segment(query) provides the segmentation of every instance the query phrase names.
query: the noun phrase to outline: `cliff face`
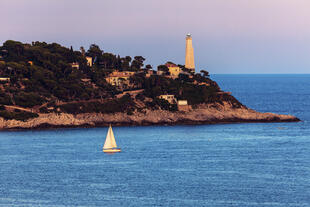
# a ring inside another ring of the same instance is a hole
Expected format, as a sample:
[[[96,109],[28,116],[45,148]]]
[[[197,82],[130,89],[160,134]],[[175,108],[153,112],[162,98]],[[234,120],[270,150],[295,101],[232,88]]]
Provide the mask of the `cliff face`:
[[[39,114],[39,117],[31,119],[27,121],[7,120],[0,118],[0,129],[28,129],[35,128],[58,127],[71,127],[94,126],[105,126],[109,124],[118,125],[159,125],[166,124],[170,125],[183,124],[202,124],[248,122],[295,122],[300,120],[294,116],[288,115],[281,115],[270,113],[261,113],[244,107],[236,108],[228,102],[224,102],[223,104],[214,106],[204,104],[197,107],[197,108],[187,112],[172,112],[161,110],[147,110],[144,112],[136,112],[132,115],[127,115],[127,113],[104,114],[96,113],[87,113],[75,115],[62,113],[60,114],[53,113],[47,114]]]

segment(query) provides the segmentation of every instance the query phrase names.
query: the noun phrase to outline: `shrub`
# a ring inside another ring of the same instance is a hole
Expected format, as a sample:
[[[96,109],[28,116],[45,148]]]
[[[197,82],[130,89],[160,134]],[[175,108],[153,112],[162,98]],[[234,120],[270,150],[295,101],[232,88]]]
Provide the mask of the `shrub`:
[[[155,98],[157,99],[154,99],[155,104],[159,106],[161,109],[165,110],[169,110],[170,106],[170,104],[167,100],[161,99]]]
[[[155,100],[153,101],[155,105],[159,106],[162,110],[175,111],[179,110],[178,109],[177,104],[170,104],[167,100],[161,99],[155,98],[157,99],[153,99]]]
[[[32,107],[38,105],[40,105],[46,100],[39,95],[35,93],[31,92],[29,93],[21,92],[14,96],[16,105],[18,105],[24,107]]]
[[[142,93],[140,93],[136,95],[136,99],[139,100],[144,101],[145,97]]]
[[[5,110],[5,109],[4,105],[0,105],[0,111]]]
[[[24,111],[17,112],[1,111],[0,112],[0,117],[2,117],[7,120],[9,120],[13,119],[18,120],[25,121],[29,119],[38,117],[38,114]]]
[[[133,110],[132,112],[131,110],[127,112],[127,115],[133,115]]]
[[[80,108],[81,104],[79,103],[68,103],[70,104],[65,104],[60,106],[61,111],[66,112],[64,113],[76,114],[80,112]]]
[[[11,99],[7,94],[0,92],[0,104],[7,105],[12,105]]]
[[[147,109],[148,108],[155,109],[159,109],[158,108],[155,102],[153,101],[151,102],[146,102]]]
[[[48,103],[47,102],[47,107],[52,107],[56,105],[56,101],[54,100],[52,101]]]
[[[135,105],[133,101],[129,95],[126,95],[122,97],[121,98],[112,100],[104,103],[96,102],[75,103],[65,104],[60,106],[61,111],[67,113],[73,114],[84,113],[90,113],[94,112],[99,113],[109,113],[124,112],[133,111]]]
[[[50,111],[46,108],[48,107],[42,107],[39,109],[40,113],[48,113]]]

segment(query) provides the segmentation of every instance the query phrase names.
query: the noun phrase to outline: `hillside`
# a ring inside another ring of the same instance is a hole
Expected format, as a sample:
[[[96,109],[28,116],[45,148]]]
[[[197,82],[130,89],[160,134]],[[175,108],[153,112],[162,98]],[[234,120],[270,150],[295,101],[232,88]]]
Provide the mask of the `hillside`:
[[[207,70],[200,73],[193,73],[182,65],[177,65],[171,62],[158,66],[157,71],[149,65],[144,66],[145,59],[141,56],[136,56],[132,58],[128,56],[124,57],[105,52],[93,43],[87,51],[81,47],[79,51],[74,51],[72,47],[67,48],[55,43],[35,42],[29,44],[8,40],[0,48],[0,118],[4,126],[11,120],[18,120],[23,122],[49,115],[71,114],[75,116],[82,114],[112,114],[122,113],[129,117],[131,116],[147,114],[151,111],[165,111],[170,114],[187,113],[192,113],[197,110],[203,105],[216,110],[228,104],[231,109],[239,109],[250,110],[228,93],[222,92],[216,82],[210,79]]]

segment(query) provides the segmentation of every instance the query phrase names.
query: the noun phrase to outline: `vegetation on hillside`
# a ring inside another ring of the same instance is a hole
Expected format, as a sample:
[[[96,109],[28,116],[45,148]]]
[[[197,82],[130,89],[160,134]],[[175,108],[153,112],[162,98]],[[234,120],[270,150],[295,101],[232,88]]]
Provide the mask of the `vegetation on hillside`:
[[[202,71],[202,73],[192,74],[184,66],[179,65],[185,73],[180,74],[178,78],[174,79],[168,77],[169,73],[168,68],[164,65],[159,66],[159,69],[165,72],[163,75],[156,75],[146,76],[147,71],[153,68],[149,65],[144,66],[145,57],[137,56],[133,58],[129,56],[122,57],[111,53],[104,52],[98,45],[92,44],[86,52],[82,46],[79,51],[74,51],[72,47],[68,48],[62,46],[56,43],[34,42],[27,44],[11,40],[7,40],[0,48],[0,77],[9,77],[11,81],[5,82],[0,82],[0,104],[10,106],[10,105],[33,109],[38,112],[42,113],[57,112],[64,112],[74,114],[92,112],[105,113],[126,112],[131,115],[134,110],[140,110],[143,105],[137,108],[137,102],[144,103],[144,108],[160,108],[164,110],[177,111],[177,106],[166,101],[158,98],[159,95],[166,94],[173,94],[177,99],[188,100],[189,105],[195,105],[203,103],[210,103],[219,101],[219,97],[217,94],[220,90],[217,84],[210,79],[207,71]],[[142,92],[135,97],[129,95],[117,98],[115,96],[124,92],[123,88],[110,85],[105,79],[111,72],[116,70],[121,71],[135,71],[136,73],[130,79],[131,86],[126,88],[127,92],[143,88]],[[37,116],[35,113],[20,111],[8,111],[4,108],[0,110],[0,116],[6,119],[16,119],[23,120]],[[86,56],[92,57],[92,68],[87,63]],[[79,69],[72,67],[72,63],[76,63],[79,67]]]

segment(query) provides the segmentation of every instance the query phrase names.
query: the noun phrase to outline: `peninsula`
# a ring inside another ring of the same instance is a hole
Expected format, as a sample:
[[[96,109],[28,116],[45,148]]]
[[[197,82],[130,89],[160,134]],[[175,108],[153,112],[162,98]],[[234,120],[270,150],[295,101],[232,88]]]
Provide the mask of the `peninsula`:
[[[82,46],[78,52],[71,48],[67,48],[55,43],[50,44],[43,42],[22,43],[17,41],[7,40],[0,48],[0,130],[15,129],[25,129],[55,127],[80,127],[105,126],[111,123],[115,125],[150,125],[201,124],[247,122],[290,122],[301,121],[296,117],[289,115],[281,115],[270,113],[260,113],[248,108],[241,103],[228,92],[222,91],[216,82],[210,79],[208,72],[202,69],[199,73],[195,72],[192,44],[190,34],[186,38],[187,61],[185,65],[180,65],[169,61],[153,70],[152,65],[144,65],[145,58],[141,56],[132,57],[128,56],[124,57],[103,51],[98,45],[94,44],[86,51]]]

